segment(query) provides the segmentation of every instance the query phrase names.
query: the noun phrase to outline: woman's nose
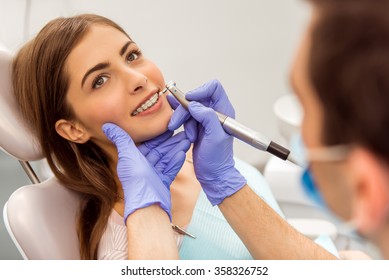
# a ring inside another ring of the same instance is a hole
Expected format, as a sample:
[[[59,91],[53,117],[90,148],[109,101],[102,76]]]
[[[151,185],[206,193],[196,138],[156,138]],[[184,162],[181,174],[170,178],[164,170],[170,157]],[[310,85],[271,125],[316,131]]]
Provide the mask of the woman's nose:
[[[138,94],[142,92],[146,87],[148,80],[146,76],[142,73],[133,69],[127,69],[126,73],[123,74],[124,83],[125,83],[127,90],[130,94]]]

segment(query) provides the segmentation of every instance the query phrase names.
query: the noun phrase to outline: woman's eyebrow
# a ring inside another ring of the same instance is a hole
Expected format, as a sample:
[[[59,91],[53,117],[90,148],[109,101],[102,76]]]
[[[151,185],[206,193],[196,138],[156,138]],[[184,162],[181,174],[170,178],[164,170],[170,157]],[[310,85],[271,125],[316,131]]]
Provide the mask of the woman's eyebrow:
[[[127,49],[130,45],[134,43],[133,41],[128,41],[128,42],[124,44],[124,45],[121,49],[119,53],[121,57],[122,55],[123,57],[123,55],[127,50]]]
[[[82,88],[88,76],[92,73],[99,70],[104,69],[108,67],[109,67],[110,63],[106,62],[102,63],[100,63],[94,66],[87,71],[84,76],[81,83],[81,88]]]

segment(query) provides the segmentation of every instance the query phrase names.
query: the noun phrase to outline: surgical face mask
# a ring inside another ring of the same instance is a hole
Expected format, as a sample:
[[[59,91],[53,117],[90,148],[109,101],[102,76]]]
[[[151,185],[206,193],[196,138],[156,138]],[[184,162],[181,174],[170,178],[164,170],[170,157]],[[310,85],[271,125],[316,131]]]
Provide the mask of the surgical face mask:
[[[301,179],[301,184],[305,194],[318,206],[321,208],[326,208],[325,202],[321,194],[318,190],[317,186],[315,182],[312,174],[308,166],[303,171]]]
[[[315,161],[318,162],[334,162],[341,161],[347,158],[348,155],[351,148],[349,145],[339,145],[327,147],[311,149],[307,149],[304,144],[302,138],[300,134],[292,137],[291,144],[291,149],[297,162],[304,168],[301,179],[302,186],[305,194],[318,206],[322,208],[327,208],[324,200],[321,194],[318,189],[313,176],[310,170],[310,163]]]
[[[325,210],[329,210],[322,195],[319,191],[313,176],[310,170],[310,163],[315,161],[318,162],[338,162],[346,159],[349,154],[351,149],[351,145],[339,145],[327,147],[311,149],[305,148],[301,135],[297,135],[291,138],[291,150],[294,154],[294,156],[299,164],[304,168],[301,179],[301,184],[305,194],[319,207]],[[341,234],[348,236],[352,236],[365,241],[365,237],[360,234],[355,220],[352,219],[347,221],[342,222],[338,229]]]

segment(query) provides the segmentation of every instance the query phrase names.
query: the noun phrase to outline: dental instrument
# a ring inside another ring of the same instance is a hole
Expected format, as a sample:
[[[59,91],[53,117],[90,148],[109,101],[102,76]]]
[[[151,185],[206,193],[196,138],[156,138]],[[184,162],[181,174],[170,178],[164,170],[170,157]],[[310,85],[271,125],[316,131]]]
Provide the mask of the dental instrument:
[[[265,151],[285,161],[287,160],[297,165],[301,165],[294,158],[290,151],[284,147],[272,141],[266,137],[255,131],[245,126],[233,119],[219,112],[215,111],[223,128],[227,133],[236,138],[262,151]],[[189,109],[188,108],[189,101],[185,98],[185,93],[184,93],[176,87],[176,83],[173,81],[171,81],[166,84],[166,88],[165,88],[160,92],[160,96],[168,91],[176,98],[185,109]]]

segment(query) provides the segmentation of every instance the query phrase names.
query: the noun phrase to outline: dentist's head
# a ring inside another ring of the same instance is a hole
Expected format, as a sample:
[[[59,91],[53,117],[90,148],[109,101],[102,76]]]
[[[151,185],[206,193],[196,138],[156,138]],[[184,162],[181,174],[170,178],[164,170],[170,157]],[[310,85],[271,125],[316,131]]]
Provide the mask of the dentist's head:
[[[313,8],[312,19],[299,48],[291,74],[292,85],[303,106],[304,114],[302,125],[302,136],[308,150],[309,170],[327,206],[343,219],[354,221],[359,231],[384,249],[383,253],[389,258],[389,247],[386,243],[389,232],[389,58],[389,18],[387,14],[389,7],[389,1],[385,0],[370,1],[366,0],[311,0]]]
[[[16,56],[13,65],[13,89],[22,113],[31,126],[40,142],[45,156],[55,176],[67,186],[82,194],[87,199],[79,220],[79,235],[81,246],[81,254],[84,259],[96,258],[98,244],[113,206],[122,195],[122,189],[116,174],[117,151],[113,143],[107,139],[102,130],[102,125],[108,122],[117,124],[130,134],[136,144],[152,138],[166,131],[172,112],[165,96],[160,97],[158,93],[165,85],[161,71],[143,55],[138,45],[117,24],[106,18],[95,15],[80,15],[75,17],[55,19],[48,23],[37,36],[25,45]]]

